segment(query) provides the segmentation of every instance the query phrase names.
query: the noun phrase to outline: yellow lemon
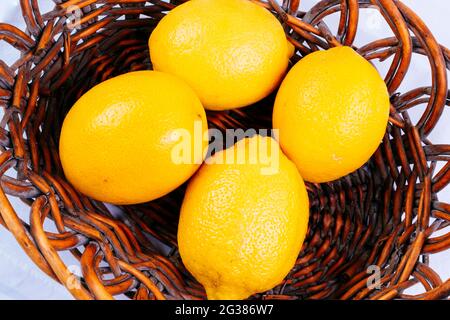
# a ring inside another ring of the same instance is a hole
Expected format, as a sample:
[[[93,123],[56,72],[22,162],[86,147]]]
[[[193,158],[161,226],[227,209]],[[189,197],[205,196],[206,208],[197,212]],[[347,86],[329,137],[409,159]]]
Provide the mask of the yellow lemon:
[[[288,51],[288,57],[291,58],[294,56],[296,49],[296,48],[291,42],[287,41]]]
[[[192,162],[180,163],[173,153],[174,148],[179,142],[179,130],[189,133],[194,137],[194,130],[203,131],[207,130],[206,115],[200,101],[192,89],[182,81],[171,75],[153,71],[138,71],[115,77],[96,86],[83,95],[70,110],[63,123],[60,139],[60,158],[67,179],[82,193],[98,200],[118,204],[129,204],[149,201],[167,194],[187,180],[199,167],[205,153],[198,155],[192,154]]]
[[[242,140],[228,149],[214,154],[208,163],[203,165],[189,183],[182,206],[178,230],[178,242],[180,255],[185,266],[201,284],[205,287],[208,299],[244,299],[255,293],[266,291],[281,283],[283,279],[294,265],[304,239],[307,229],[309,213],[308,197],[304,183],[294,164],[283,155],[277,142],[271,138],[258,136]],[[263,157],[256,155],[255,148],[260,150],[269,149],[269,157],[278,162],[276,170],[265,171],[267,164]],[[234,157],[223,157],[230,152],[235,155],[235,160],[246,158],[243,162],[228,160]],[[241,158],[239,154],[246,156]]]
[[[150,55],[154,69],[176,75],[186,81],[197,93],[206,109],[221,110],[247,106],[265,97],[275,89],[281,80],[287,67],[289,55],[292,49],[288,47],[286,37],[279,21],[267,10],[247,0],[191,0],[172,10],[162,19],[154,30],[149,40]]]
[[[313,53],[300,60],[291,70],[283,81],[277,94],[273,114],[273,127],[279,130],[279,142],[286,155],[295,163],[304,179],[311,182],[325,182],[334,180],[354,171],[366,163],[379,145],[386,130],[390,106],[389,95],[385,84],[377,71],[371,64],[349,47],[339,47]]]

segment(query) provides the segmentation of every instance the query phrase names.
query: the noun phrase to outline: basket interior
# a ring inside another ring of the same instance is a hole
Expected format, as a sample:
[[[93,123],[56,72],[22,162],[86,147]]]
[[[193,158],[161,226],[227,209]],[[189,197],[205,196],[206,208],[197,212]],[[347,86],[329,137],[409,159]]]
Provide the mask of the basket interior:
[[[12,232],[36,264],[50,276],[63,283],[77,299],[93,298],[106,299],[123,294],[134,299],[190,299],[205,298],[204,291],[182,266],[177,250],[176,235],[179,210],[185,186],[158,200],[139,205],[116,207],[95,201],[78,193],[64,178],[57,149],[62,121],[73,103],[91,87],[109,78],[131,71],[151,69],[147,44],[150,33],[161,18],[179,2],[118,1],[58,1],[53,11],[42,14],[32,0],[22,7],[27,25],[27,34],[13,28],[0,27],[0,36],[22,53],[20,59],[10,66],[0,62],[0,103],[5,109],[0,130],[2,189],[0,196],[1,215],[0,222]],[[335,182],[322,184],[307,184],[311,209],[308,233],[296,265],[284,282],[269,292],[256,295],[252,298],[302,299],[339,298],[443,298],[450,293],[448,281],[442,280],[429,266],[428,255],[450,248],[450,205],[439,201],[438,195],[450,181],[449,145],[433,145],[428,137],[438,122],[448,101],[446,66],[450,65],[449,51],[438,44],[421,20],[407,7],[396,1],[386,5],[360,1],[320,1],[307,11],[297,10],[298,1],[286,1],[281,8],[274,2],[256,2],[272,11],[284,24],[287,36],[297,49],[290,66],[312,51],[326,49],[341,43],[355,46],[361,54],[384,70],[392,104],[390,120],[383,142],[368,163],[355,172]],[[209,125],[224,130],[228,128],[271,128],[272,95],[252,106],[224,112],[207,112]],[[378,9],[380,19],[391,28],[392,36],[356,45],[358,18],[367,9]],[[410,65],[412,55],[428,58],[431,81],[427,86],[400,91]],[[69,272],[59,254],[68,250],[81,262],[83,277],[78,280]],[[4,194],[19,198],[32,207],[28,219],[20,219]],[[378,266],[381,275],[380,287],[369,287],[369,266]],[[426,290],[421,296],[410,296],[403,291],[420,282]],[[69,24],[74,9],[79,19]],[[413,108],[421,108],[412,118],[410,114]]]

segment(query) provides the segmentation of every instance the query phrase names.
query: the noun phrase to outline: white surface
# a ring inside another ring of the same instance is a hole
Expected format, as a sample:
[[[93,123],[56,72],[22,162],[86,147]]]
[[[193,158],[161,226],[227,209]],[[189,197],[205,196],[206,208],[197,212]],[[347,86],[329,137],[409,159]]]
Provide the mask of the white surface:
[[[61,286],[49,278],[34,265],[8,232],[0,227],[0,299],[71,299],[70,294]],[[409,6],[423,18],[440,43],[450,47],[450,23],[448,16],[450,9],[450,2],[441,0],[404,0],[403,2]],[[381,34],[389,35],[390,33],[375,10],[369,10],[360,17],[363,28],[358,33],[356,44],[361,44],[377,37]],[[426,59],[416,58],[412,61],[414,66],[407,79],[400,89],[401,92],[406,89],[430,84],[429,68]],[[11,23],[23,29],[24,24],[20,12],[19,0],[1,0],[0,5],[0,22]],[[450,123],[450,113],[447,107],[440,124],[429,137],[433,143],[450,143],[450,127],[446,124]],[[443,280],[450,278],[450,252],[447,252],[431,256],[431,266],[442,276]],[[16,52],[0,41],[0,58],[9,64],[18,57]],[[27,221],[29,208],[13,199],[13,205],[20,210],[22,217]],[[52,0],[38,0],[43,12],[52,8]],[[63,255],[73,267],[73,272],[80,274],[75,261],[67,254]],[[301,0],[301,10],[307,9],[317,1],[311,0]],[[450,188],[439,195],[442,201],[450,202]],[[412,119],[418,119],[419,113],[412,113]],[[332,17],[328,21],[335,22],[337,17]],[[384,68],[379,68],[382,73]]]

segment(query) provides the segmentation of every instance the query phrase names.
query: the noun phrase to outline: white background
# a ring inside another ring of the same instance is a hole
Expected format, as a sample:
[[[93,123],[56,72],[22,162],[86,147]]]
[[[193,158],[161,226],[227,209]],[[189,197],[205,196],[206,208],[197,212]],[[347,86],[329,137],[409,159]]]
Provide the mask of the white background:
[[[71,299],[71,295],[61,286],[49,278],[38,269],[25,254],[12,237],[6,230],[0,227],[0,299]],[[450,22],[448,18],[450,11],[450,2],[442,0],[404,0],[403,2],[421,16],[441,44],[450,47]],[[379,14],[374,10],[366,10],[361,16],[360,29],[357,36],[356,45],[363,44],[373,39],[391,35]],[[413,65],[406,80],[399,90],[403,92],[408,89],[430,84],[429,66],[426,59],[418,57],[413,59]],[[1,0],[0,5],[0,21],[13,24],[24,30],[24,25],[20,11],[19,0]],[[448,106],[438,126],[429,137],[433,143],[450,143],[450,114]],[[441,276],[443,280],[450,278],[450,252],[446,252],[431,256],[431,265]],[[0,41],[0,58],[10,65],[17,57],[17,53],[9,48],[4,42]],[[21,212],[21,216],[27,221],[29,208],[14,199],[13,204]],[[53,2],[49,0],[38,0],[42,12],[46,12],[53,7]],[[79,269],[76,262],[69,254],[63,254],[71,266],[72,271],[79,274]],[[450,202],[450,187],[439,195],[441,201]],[[301,10],[306,10],[317,1],[311,0],[301,0]],[[326,21],[332,26],[337,22],[337,14]],[[411,112],[412,118],[417,120],[422,109],[419,108],[416,112]],[[417,286],[410,292],[421,292],[422,288]],[[381,73],[386,71],[385,66],[378,66]]]

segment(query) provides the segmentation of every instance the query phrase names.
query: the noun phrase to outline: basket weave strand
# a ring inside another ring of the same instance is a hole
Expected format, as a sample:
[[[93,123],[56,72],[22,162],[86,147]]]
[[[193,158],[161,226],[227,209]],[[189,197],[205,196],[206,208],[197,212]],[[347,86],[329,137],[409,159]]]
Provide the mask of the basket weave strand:
[[[0,105],[4,110],[0,125],[0,223],[13,234],[23,249],[42,271],[65,286],[76,299],[109,299],[122,294],[134,299],[204,299],[204,290],[183,267],[177,251],[176,234],[179,209],[184,191],[184,186],[165,197],[149,203],[122,207],[121,213],[80,194],[66,181],[61,168],[57,147],[62,120],[73,103],[92,86],[111,77],[130,71],[151,69],[146,41],[161,17],[183,1],[107,0],[54,0],[55,8],[42,14],[36,0],[20,0],[26,27],[23,31],[11,25],[0,23],[0,38],[21,54],[11,66],[0,59]],[[391,97],[391,109],[388,127],[382,143],[368,163],[357,171],[335,182],[323,184],[307,184],[311,209],[309,228],[303,248],[294,268],[282,284],[272,290],[252,297],[266,299],[444,299],[450,296],[450,280],[441,278],[429,265],[432,255],[450,249],[450,204],[439,201],[438,195],[450,182],[450,144],[434,144],[428,138],[450,104],[446,71],[450,68],[450,50],[440,45],[420,18],[399,0],[322,0],[305,13],[299,0],[285,0],[280,7],[275,1],[252,0],[271,11],[282,22],[289,40],[295,45],[297,54],[292,58],[291,65],[310,52],[340,45],[354,46],[362,9],[378,9],[393,32],[392,37],[375,40],[355,49],[367,59],[390,64],[385,78]],[[273,95],[252,106],[227,112],[208,112],[209,125],[223,130],[227,128],[270,128]],[[415,54],[427,56],[430,69],[431,85],[402,92],[398,89],[408,75]],[[60,254],[68,250],[78,259],[82,272],[81,280],[72,274]],[[20,216],[10,202],[14,196],[30,206],[28,217]],[[380,287],[368,286],[372,275],[367,269],[372,266],[380,268]],[[335,35],[323,19],[335,13],[341,15]],[[424,105],[418,122],[409,117],[410,110]],[[421,284],[423,293],[413,296],[405,291],[416,284]],[[69,19],[75,8],[79,16],[75,23]],[[163,251],[160,243],[172,249]]]

